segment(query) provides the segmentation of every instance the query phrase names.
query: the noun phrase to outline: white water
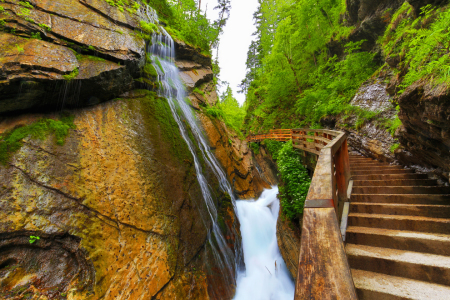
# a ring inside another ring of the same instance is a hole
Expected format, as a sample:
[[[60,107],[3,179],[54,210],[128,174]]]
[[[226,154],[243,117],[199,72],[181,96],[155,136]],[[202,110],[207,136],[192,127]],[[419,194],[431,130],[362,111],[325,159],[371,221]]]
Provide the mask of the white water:
[[[226,176],[209,146],[190,106],[186,101],[187,93],[179,75],[179,70],[174,64],[175,53],[173,40],[163,27],[159,27],[160,33],[154,34],[147,51],[158,74],[158,81],[162,84],[158,94],[168,100],[173,116],[179,127],[181,134],[193,156],[197,179],[201,188],[204,204],[206,211],[200,210],[203,223],[210,229],[208,239],[214,258],[222,273],[222,279],[230,289],[220,296],[231,299],[234,292],[231,288],[236,283],[236,300],[282,300],[286,299],[292,300],[294,296],[294,285],[278,249],[276,238],[276,223],[279,207],[279,203],[276,197],[278,192],[277,188],[265,191],[258,201],[242,201],[236,202],[231,187]],[[218,180],[221,189],[229,195],[241,224],[241,229],[246,270],[240,267],[242,260],[242,248],[238,238],[235,242],[235,249],[230,249],[218,225],[218,216],[215,201],[205,176],[205,171],[200,163],[200,155]],[[148,21],[158,24],[158,18],[154,10],[147,8],[141,11],[142,16],[146,16]],[[189,130],[194,137],[198,150],[193,141],[189,137]],[[238,274],[236,279],[233,274]]]
[[[205,171],[202,167],[199,156],[201,156],[217,179],[222,190],[229,195],[236,212],[235,201],[232,189],[225,174],[211,150],[191,108],[186,100],[187,94],[180,77],[178,68],[174,65],[175,57],[175,49],[173,40],[161,25],[159,29],[160,33],[152,35],[152,43],[148,46],[147,51],[158,74],[158,80],[161,84],[158,94],[168,100],[173,116],[179,127],[181,134],[193,156],[197,179],[203,195],[203,203],[198,205],[206,208],[206,212],[200,208],[203,224],[209,229],[208,239],[215,261],[222,273],[222,279],[228,288],[226,297],[230,299],[233,294],[232,287],[236,282],[235,274],[239,271],[242,260],[240,240],[235,241],[235,249],[230,249],[218,224],[218,215],[216,205],[217,200],[212,194],[205,175]],[[158,18],[154,10],[147,8],[141,12],[149,21],[158,24]],[[191,132],[198,147],[198,152],[194,142],[189,137],[189,132]]]
[[[277,198],[278,188],[274,187],[273,189],[264,191],[260,198],[256,201],[246,201],[244,200],[236,202],[243,244],[244,259],[246,267],[246,270],[238,274],[236,295],[234,300],[292,300],[294,297],[295,286],[278,248],[276,236],[276,226],[278,214],[280,206]]]

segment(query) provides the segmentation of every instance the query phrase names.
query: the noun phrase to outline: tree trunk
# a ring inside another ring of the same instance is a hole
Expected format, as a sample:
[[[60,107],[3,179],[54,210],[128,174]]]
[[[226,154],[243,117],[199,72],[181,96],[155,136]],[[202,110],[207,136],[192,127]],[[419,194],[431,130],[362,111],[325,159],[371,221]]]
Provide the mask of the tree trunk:
[[[292,59],[287,56],[289,55],[285,54],[284,54],[287,60],[292,71],[293,71],[296,83],[299,94],[302,94],[302,90],[300,86],[300,84],[297,77],[297,73],[292,62]]]

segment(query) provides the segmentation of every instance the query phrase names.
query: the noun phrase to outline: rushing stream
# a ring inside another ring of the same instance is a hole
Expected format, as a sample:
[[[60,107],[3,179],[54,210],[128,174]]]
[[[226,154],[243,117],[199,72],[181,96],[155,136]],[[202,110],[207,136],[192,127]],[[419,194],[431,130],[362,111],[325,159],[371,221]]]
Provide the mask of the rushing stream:
[[[294,297],[294,284],[278,248],[276,234],[276,226],[278,214],[280,206],[277,198],[278,188],[264,191],[260,198],[256,201],[237,201],[237,206],[243,244],[244,258],[246,270],[238,274],[236,295],[234,299],[239,300],[257,299],[258,300],[292,300]]]
[[[232,287],[237,285],[236,299],[253,299],[257,300],[272,299],[293,299],[293,285],[276,245],[275,227],[279,204],[276,199],[277,189],[266,191],[260,200],[253,202],[238,201],[237,207],[231,186],[206,140],[193,112],[186,100],[187,94],[184,85],[181,80],[178,68],[174,65],[175,57],[174,41],[163,27],[159,27],[160,33],[153,34],[152,43],[148,46],[147,51],[158,74],[158,80],[161,84],[158,94],[167,99],[171,108],[172,114],[178,125],[182,136],[186,142],[193,156],[197,178],[202,192],[206,213],[201,210],[202,220],[207,228],[211,228],[208,236],[210,249],[214,257],[214,262],[218,265],[227,290],[220,294],[221,299],[231,299],[235,292]],[[218,224],[218,214],[215,202],[200,161],[200,156],[215,175],[223,192],[230,195],[236,214],[240,218],[247,270],[243,270],[242,248],[239,239],[236,238],[234,250],[229,247]],[[147,8],[141,12],[151,22],[158,24],[158,18],[154,10]],[[189,131],[193,136],[198,148],[189,137]],[[271,203],[272,209],[267,208]]]

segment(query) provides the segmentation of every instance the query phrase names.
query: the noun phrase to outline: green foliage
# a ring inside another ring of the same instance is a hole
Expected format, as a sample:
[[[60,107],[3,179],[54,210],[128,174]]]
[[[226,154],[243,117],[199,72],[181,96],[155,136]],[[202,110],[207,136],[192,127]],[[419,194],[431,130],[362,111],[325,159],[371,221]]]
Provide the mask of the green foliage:
[[[17,44],[15,45],[17,50],[19,54],[24,52],[24,48],[20,46]]]
[[[388,132],[393,136],[394,136],[397,129],[402,125],[401,121],[397,115],[394,120],[388,123]]]
[[[449,53],[450,33],[449,25],[450,23],[450,10],[446,7],[440,10],[436,9],[430,5],[423,7],[420,16],[415,18],[412,6],[406,1],[399,10],[394,15],[384,35],[379,41],[382,45],[384,54],[393,59],[399,61],[398,67],[400,71],[405,73],[401,86],[400,94],[407,87],[419,80],[425,79],[430,81],[435,84],[450,83],[450,58]]]
[[[255,155],[258,155],[260,152],[260,147],[257,143],[253,143],[253,142],[249,144],[249,147]]]
[[[23,1],[19,1],[19,4],[24,7],[27,8],[32,9],[34,8],[33,5],[32,5],[27,1],[28,2]]]
[[[79,69],[77,68],[75,68],[70,74],[64,75],[63,76],[64,79],[68,81],[70,81],[78,76],[79,72]]]
[[[193,91],[193,93],[197,93],[203,96],[206,94],[201,90],[199,88],[195,87]]]
[[[144,21],[140,21],[140,25],[143,30],[147,33],[152,34],[158,31],[158,26],[152,23],[148,23]]]
[[[157,66],[158,66],[162,73],[163,74],[164,74],[164,70],[158,57],[155,57],[155,62]]]
[[[32,38],[40,40],[42,39],[40,35],[40,32],[34,32],[36,33],[31,33],[31,38]]]
[[[3,12],[4,11],[4,7],[0,6],[0,12]]]
[[[157,71],[154,66],[150,63],[146,63],[143,69],[144,72],[147,76],[152,77],[157,77],[158,75]]]
[[[340,22],[341,13],[345,10],[345,1],[320,0],[316,1],[288,0],[269,0],[260,3],[259,9],[254,15],[258,27],[256,35],[258,39],[250,45],[247,62],[248,73],[241,86],[242,90],[247,92],[246,102],[247,112],[245,119],[245,129],[251,132],[267,131],[272,128],[293,128],[317,123],[326,116],[335,115],[353,110],[349,103],[361,84],[371,76],[377,67],[374,61],[374,54],[359,50],[365,41],[350,42],[345,45],[345,56],[341,58],[329,56],[328,43],[346,36],[351,32],[352,28],[343,26]],[[358,126],[362,126],[370,115],[364,112],[359,112]]]
[[[243,107],[240,107],[238,102],[233,96],[231,88],[228,86],[227,90],[221,97],[221,101],[217,106],[222,110],[225,123],[236,131],[240,133],[245,115],[245,111]]]
[[[76,128],[73,122],[73,117],[69,116],[64,116],[59,119],[61,120],[46,119],[42,119],[32,124],[16,128],[11,131],[4,133],[0,138],[0,161],[4,166],[8,163],[10,156],[21,148],[23,139],[28,138],[44,140],[49,134],[54,134],[57,145],[63,145],[70,129]]]
[[[223,112],[220,108],[216,107],[214,107],[208,106],[205,111],[208,115],[214,118],[222,118],[224,117]]]
[[[401,145],[397,143],[392,145],[391,145],[390,149],[391,153],[394,153],[396,149],[397,150],[400,146]]]
[[[91,61],[106,61],[105,59],[95,56],[86,55],[82,55],[76,54],[77,56],[77,58],[82,59],[87,59]]]
[[[51,27],[45,24],[38,24],[38,26],[46,30],[47,31],[51,31]]]
[[[283,143],[273,140],[267,139],[262,142],[262,143],[268,151],[274,160],[277,160],[279,151],[280,151],[283,145]]]
[[[24,7],[22,7],[21,9],[20,7],[20,12],[16,14],[23,17],[28,16],[31,14],[31,11],[28,9]]]
[[[39,236],[30,236],[29,241],[30,244],[32,244],[41,239],[40,238]]]
[[[121,12],[125,12],[123,11],[126,10],[130,13],[133,14],[140,8],[140,4],[136,1],[128,0],[105,0],[106,2],[112,6],[117,7]]]
[[[303,165],[301,155],[292,147],[292,141],[286,142],[284,145],[283,143],[271,140],[265,140],[264,142],[266,147],[276,161],[281,180],[281,183],[279,187],[279,196],[283,213],[292,220],[298,219],[303,212],[305,202],[311,181],[308,175],[307,171]]]

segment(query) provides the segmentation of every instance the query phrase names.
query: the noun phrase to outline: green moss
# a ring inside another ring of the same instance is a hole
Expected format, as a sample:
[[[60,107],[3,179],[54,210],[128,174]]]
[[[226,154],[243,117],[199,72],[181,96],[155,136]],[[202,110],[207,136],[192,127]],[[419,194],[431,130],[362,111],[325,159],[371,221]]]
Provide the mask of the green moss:
[[[168,102],[165,98],[158,97],[156,93],[145,90],[146,96],[141,98],[137,99],[143,119],[150,131],[155,132],[160,131],[162,140],[168,143],[168,151],[182,163],[193,160],[186,143],[182,137],[177,123],[174,119]]]
[[[203,91],[196,87],[197,88],[194,88],[193,92],[196,93],[200,94],[204,96],[205,94]]]
[[[390,148],[391,153],[394,153],[396,149],[397,150],[400,146],[400,144],[396,143],[397,144],[393,144]]]
[[[159,57],[155,57],[155,62],[160,69],[163,74],[164,74],[164,70],[159,59],[157,58]]]
[[[51,27],[45,24],[38,24],[38,26],[46,30],[47,31],[51,31]]]
[[[152,34],[158,31],[158,26],[152,23],[148,23],[144,21],[140,21],[140,25],[142,29],[143,30],[147,33]]]
[[[28,1],[24,2],[26,1],[21,1],[18,3],[24,7],[32,9],[34,8],[33,5],[31,5]]]
[[[32,124],[16,128],[0,136],[0,161],[3,165],[7,164],[12,154],[19,150],[22,146],[23,139],[30,137],[30,138],[44,140],[50,134],[54,134],[57,145],[63,145],[70,129],[76,128],[75,127],[72,116],[63,116],[59,120],[47,119],[42,119]]]
[[[79,72],[79,69],[77,68],[75,69],[74,69],[71,73],[67,75],[63,75],[63,78],[68,81],[72,80],[73,79],[78,76]]]
[[[99,57],[87,55],[79,55],[81,60],[82,60],[86,59],[84,60],[97,61],[107,61],[104,59]],[[78,59],[78,54],[77,57]]]
[[[153,77],[157,77],[158,75],[157,71],[152,64],[147,63],[144,67],[143,70],[144,73],[148,76]]]
[[[124,12],[125,10],[131,14],[135,14],[140,7],[140,5],[138,2],[130,0],[105,0],[108,4],[112,6],[117,8],[119,11]]]

